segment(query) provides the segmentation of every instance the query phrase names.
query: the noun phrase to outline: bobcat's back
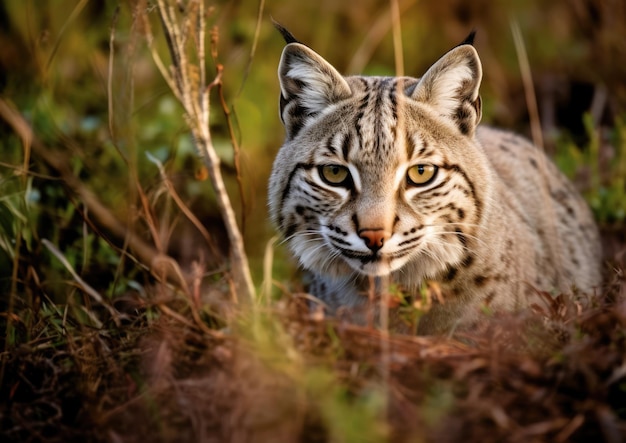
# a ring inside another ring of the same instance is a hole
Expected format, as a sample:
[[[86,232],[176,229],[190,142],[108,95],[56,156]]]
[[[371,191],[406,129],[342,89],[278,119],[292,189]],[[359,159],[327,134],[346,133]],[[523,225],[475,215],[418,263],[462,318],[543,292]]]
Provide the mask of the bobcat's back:
[[[315,52],[291,38],[282,55],[279,71],[281,86],[281,117],[286,129],[286,139],[275,160],[270,181],[270,213],[301,265],[315,275],[310,290],[333,311],[342,306],[358,318],[367,305],[368,277],[388,277],[408,294],[417,294],[424,280],[434,280],[442,287],[445,303],[435,305],[419,323],[420,333],[446,332],[456,325],[471,325],[485,303],[496,310],[513,310],[527,305],[537,289],[567,291],[573,286],[588,292],[599,284],[600,251],[597,231],[585,202],[544,154],[523,138],[490,128],[477,128],[481,113],[478,91],[482,73],[477,53],[470,44],[463,44],[446,53],[421,79],[389,77],[343,77]]]

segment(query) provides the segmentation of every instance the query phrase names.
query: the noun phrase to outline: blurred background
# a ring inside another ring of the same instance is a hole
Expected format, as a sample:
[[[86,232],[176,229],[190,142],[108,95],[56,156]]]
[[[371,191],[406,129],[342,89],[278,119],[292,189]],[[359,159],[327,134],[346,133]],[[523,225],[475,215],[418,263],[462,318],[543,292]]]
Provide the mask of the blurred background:
[[[219,273],[227,250],[224,230],[206,173],[194,150],[181,109],[155,65],[146,43],[146,25],[150,25],[163,60],[169,60],[155,5],[145,1],[11,0],[0,3],[0,98],[29,124],[38,140],[30,149],[6,118],[0,120],[0,272],[2,292],[24,293],[26,305],[35,303],[41,290],[51,301],[67,298],[67,271],[40,242],[46,238],[57,247],[80,276],[110,298],[132,290],[141,291],[148,279],[143,265],[123,254],[127,245],[115,223],[130,227],[145,240],[171,255],[186,270],[199,261]],[[624,181],[626,174],[626,3],[621,0],[474,0],[399,0],[405,74],[419,76],[441,55],[477,29],[476,46],[483,62],[483,121],[531,136],[531,122],[518,51],[513,40],[512,24],[518,25],[531,71],[545,148],[585,193],[605,230],[623,233],[626,204]],[[255,281],[260,282],[263,249],[274,232],[266,216],[266,185],[273,158],[283,140],[283,131],[278,115],[277,66],[284,43],[271,24],[272,17],[346,74],[394,75],[394,56],[389,2],[381,0],[340,1],[237,0],[208,2],[207,26],[214,30],[216,58],[206,61],[212,74],[216,63],[223,64],[224,100],[241,154],[242,190],[238,190],[229,125],[216,90],[212,96],[211,134],[221,157],[229,191],[242,223]],[[173,201],[167,182],[212,235],[211,247]],[[288,279],[293,271],[280,249],[276,256],[275,279]],[[85,195],[92,194],[112,220],[92,217]],[[154,159],[163,164],[166,181]],[[254,40],[260,13],[258,40]],[[146,13],[148,22],[137,19]]]

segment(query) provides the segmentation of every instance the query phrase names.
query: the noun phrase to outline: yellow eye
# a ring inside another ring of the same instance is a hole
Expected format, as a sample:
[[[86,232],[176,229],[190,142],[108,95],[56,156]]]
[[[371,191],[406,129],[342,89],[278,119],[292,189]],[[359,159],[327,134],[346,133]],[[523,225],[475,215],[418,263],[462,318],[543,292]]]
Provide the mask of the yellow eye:
[[[335,186],[349,186],[351,182],[351,177],[348,168],[340,165],[334,165],[324,165],[319,167],[319,173],[321,177],[327,184]]]
[[[419,164],[409,168],[407,172],[407,180],[409,184],[416,186],[423,186],[431,182],[435,177],[438,170],[437,166],[430,164]]]

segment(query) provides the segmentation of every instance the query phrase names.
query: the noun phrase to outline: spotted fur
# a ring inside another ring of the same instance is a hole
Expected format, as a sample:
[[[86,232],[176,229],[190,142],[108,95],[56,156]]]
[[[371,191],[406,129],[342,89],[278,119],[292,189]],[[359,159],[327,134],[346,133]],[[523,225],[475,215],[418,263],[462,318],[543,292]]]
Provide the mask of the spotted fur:
[[[481,63],[470,39],[448,52],[420,78],[342,76],[327,61],[283,30],[287,43],[279,65],[280,115],[287,135],[274,163],[269,188],[270,215],[300,264],[313,274],[310,292],[321,299],[331,310],[357,311],[367,305],[367,288],[371,276],[393,281],[410,294],[416,294],[425,280],[437,282],[443,293],[443,303],[436,304],[420,321],[419,332],[426,334],[448,332],[455,327],[472,325],[486,304],[496,311],[518,309],[530,304],[537,289],[569,292],[574,287],[590,293],[600,282],[600,250],[597,230],[586,204],[573,187],[540,150],[520,136],[478,125],[481,115],[479,88],[482,76]],[[411,180],[433,170],[436,174],[423,184]],[[332,183],[346,173],[344,181]]]

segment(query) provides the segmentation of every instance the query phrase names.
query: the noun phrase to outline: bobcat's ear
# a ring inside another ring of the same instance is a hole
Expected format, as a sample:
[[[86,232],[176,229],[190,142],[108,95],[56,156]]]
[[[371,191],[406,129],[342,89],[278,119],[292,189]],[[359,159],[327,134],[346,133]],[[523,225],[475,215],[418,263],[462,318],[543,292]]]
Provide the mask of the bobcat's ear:
[[[287,132],[287,138],[293,138],[303,126],[308,118],[317,114],[329,106],[339,101],[350,97],[352,93],[346,81],[333,66],[312,50],[300,43],[289,43],[283,51],[278,70],[281,91],[280,102],[280,115]]]
[[[447,118],[454,123],[463,134],[473,136],[475,129],[481,118],[481,100],[479,94],[479,89],[482,77],[482,70],[481,63],[476,50],[466,41],[448,52],[433,65],[420,80],[410,94],[412,98],[430,105],[440,115]]]

